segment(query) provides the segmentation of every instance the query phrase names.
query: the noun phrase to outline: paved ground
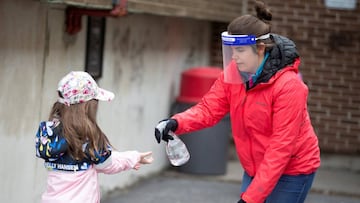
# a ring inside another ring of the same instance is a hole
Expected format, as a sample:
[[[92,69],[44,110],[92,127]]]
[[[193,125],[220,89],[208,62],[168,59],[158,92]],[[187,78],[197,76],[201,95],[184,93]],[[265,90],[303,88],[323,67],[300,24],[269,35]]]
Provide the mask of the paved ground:
[[[141,181],[130,187],[120,190],[114,191],[102,199],[101,203],[236,203],[238,200],[240,186],[242,179],[243,170],[234,154],[234,148],[230,146],[229,153],[229,159],[226,164],[226,173],[223,175],[198,175],[188,173],[188,170],[179,170],[173,166],[156,176]],[[360,203],[360,156],[351,156],[329,155],[323,154],[321,158],[321,166],[317,172],[311,191],[305,203]]]
[[[179,203],[236,203],[238,199],[238,193],[240,185],[239,183],[229,182],[225,182],[201,178],[195,178],[197,179],[181,176],[169,176],[165,175],[152,178],[141,182],[128,189],[116,191],[113,194],[102,200],[102,203]],[[345,196],[314,193],[312,191],[307,198],[306,203],[360,203],[360,198]]]
[[[116,194],[110,198],[101,203],[146,203],[194,203],[217,202],[215,203],[237,202],[237,195],[239,187],[239,184],[232,183],[189,179],[180,179],[176,177],[158,177],[145,181],[129,190],[125,191],[124,190]]]
[[[158,175],[139,182],[131,187],[113,192],[109,195],[102,199],[102,203],[192,203],[236,203],[238,199],[242,170],[238,162],[234,160],[227,163],[227,173],[224,175],[210,176],[185,173],[179,171],[171,168]],[[345,171],[333,167],[329,168],[327,164],[324,164],[324,168],[319,169],[313,185],[312,190],[305,203],[360,203],[360,175],[358,172],[349,170]]]

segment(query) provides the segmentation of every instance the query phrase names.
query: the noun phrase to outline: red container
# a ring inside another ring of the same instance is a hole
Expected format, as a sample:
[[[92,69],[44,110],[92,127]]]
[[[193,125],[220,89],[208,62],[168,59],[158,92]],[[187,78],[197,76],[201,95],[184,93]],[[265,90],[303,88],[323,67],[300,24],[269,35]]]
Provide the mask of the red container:
[[[218,67],[195,67],[187,70],[182,73],[181,78],[180,91],[180,95],[176,98],[177,102],[190,103],[190,104],[194,103],[198,103],[200,100],[209,90],[222,71],[222,69]]]

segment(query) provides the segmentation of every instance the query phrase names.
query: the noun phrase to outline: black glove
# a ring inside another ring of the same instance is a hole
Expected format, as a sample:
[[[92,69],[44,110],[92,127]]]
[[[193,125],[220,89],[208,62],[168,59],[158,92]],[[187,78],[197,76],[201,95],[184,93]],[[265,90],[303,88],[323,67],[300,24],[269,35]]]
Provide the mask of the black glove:
[[[158,125],[155,128],[155,137],[158,143],[160,143],[161,140],[168,142],[168,140],[172,140],[174,139],[170,134],[169,136],[169,131],[175,132],[178,126],[178,122],[174,119],[165,119],[161,121],[160,121]]]
[[[246,203],[244,200],[240,199],[237,203]]]

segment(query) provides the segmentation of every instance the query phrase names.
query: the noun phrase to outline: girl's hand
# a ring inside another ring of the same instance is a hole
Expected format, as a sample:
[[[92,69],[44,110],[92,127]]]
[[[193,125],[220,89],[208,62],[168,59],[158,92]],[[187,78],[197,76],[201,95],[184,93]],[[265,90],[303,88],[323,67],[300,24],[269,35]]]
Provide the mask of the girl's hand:
[[[150,151],[146,152],[140,153],[140,158],[141,156],[139,163],[142,164],[151,164],[153,161],[154,160],[152,156],[152,152]]]
[[[140,152],[140,159],[138,163],[134,166],[134,169],[137,170],[139,169],[141,164],[151,164],[153,161],[154,160],[152,156],[152,152],[150,151],[146,152]]]

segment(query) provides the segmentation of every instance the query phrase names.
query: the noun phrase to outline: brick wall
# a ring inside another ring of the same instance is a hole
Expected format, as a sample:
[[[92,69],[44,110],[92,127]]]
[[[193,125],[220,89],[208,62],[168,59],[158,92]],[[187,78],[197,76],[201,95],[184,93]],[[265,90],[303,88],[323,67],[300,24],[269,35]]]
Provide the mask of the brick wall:
[[[286,36],[293,40],[296,44],[302,60],[300,68],[304,81],[308,86],[310,91],[309,96],[308,105],[312,122],[319,138],[319,142],[322,152],[328,152],[352,154],[360,154],[360,38],[360,2],[358,0],[356,10],[335,10],[325,8],[324,0],[294,0],[290,1],[276,0],[266,1],[273,13],[272,28],[272,32]],[[214,51],[212,59],[212,65],[222,66],[220,32],[226,29],[227,24],[217,23],[213,23],[213,45]],[[252,9],[249,13],[254,13]],[[253,8],[250,4],[249,9]]]

